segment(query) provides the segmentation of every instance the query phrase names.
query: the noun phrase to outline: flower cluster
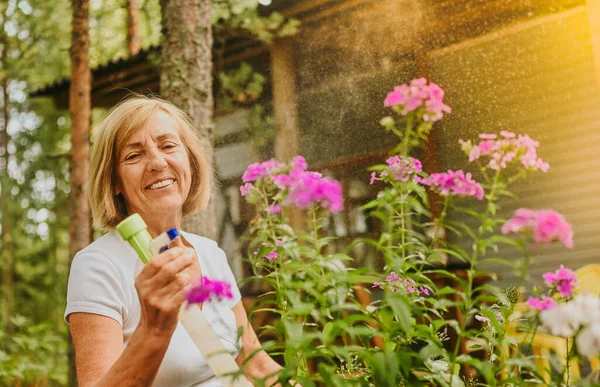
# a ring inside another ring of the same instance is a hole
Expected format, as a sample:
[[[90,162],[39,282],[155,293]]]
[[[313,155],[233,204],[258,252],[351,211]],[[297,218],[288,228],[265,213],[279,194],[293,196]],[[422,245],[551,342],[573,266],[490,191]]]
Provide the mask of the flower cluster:
[[[394,90],[388,93],[384,101],[384,106],[393,108],[400,114],[405,116],[411,112],[416,112],[418,118],[426,122],[434,122],[443,118],[444,113],[451,113],[451,108],[443,103],[444,95],[444,91],[436,84],[432,82],[428,82],[425,78],[411,80],[410,84],[403,84],[395,87]]]
[[[569,298],[573,296],[578,283],[575,272],[561,265],[560,268],[553,272],[548,272],[543,275],[544,282],[549,288],[550,296],[544,295],[537,297],[530,296],[527,301],[527,305],[534,310],[545,311],[557,307],[557,300],[551,296],[553,295],[559,294],[563,298]]]
[[[565,337],[570,337],[574,335],[581,329],[576,339],[577,347],[579,353],[585,356],[595,356],[600,354],[600,298],[593,295],[585,294],[579,296],[568,302],[551,309],[543,311],[540,316],[542,324],[554,335]]]
[[[527,301],[527,305],[531,308],[535,310],[543,311],[552,309],[556,307],[557,303],[553,298],[545,295],[539,296],[541,297],[536,297],[530,296]]]
[[[498,171],[506,168],[513,162],[520,162],[523,168],[530,171],[540,170],[546,172],[549,168],[549,164],[537,156],[537,149],[540,145],[538,141],[534,140],[527,135],[520,134],[518,135],[509,131],[500,131],[500,138],[495,134],[479,134],[479,144],[472,144],[471,140],[465,141],[459,140],[462,149],[469,157],[469,161],[478,160],[483,157],[488,157],[487,167],[493,170]]]
[[[318,204],[334,213],[343,210],[343,201],[342,188],[339,182],[324,177],[318,172],[307,171],[307,162],[302,156],[296,156],[288,165],[273,159],[260,163],[254,163],[249,166],[242,176],[242,180],[245,184],[239,188],[242,196],[252,198],[253,194],[261,191],[256,187],[261,187],[271,191],[279,191],[279,195],[275,192],[269,192],[271,196],[277,198],[278,202],[270,203],[266,209],[269,214],[277,214],[281,212],[281,205],[294,205],[302,209],[306,209]]]
[[[374,282],[372,286],[373,288],[377,287],[383,289],[387,289],[391,291],[391,292],[395,292],[399,290],[403,290],[408,293],[416,295],[422,295],[428,296],[430,293],[429,289],[423,286],[418,285],[413,279],[404,279],[399,276],[394,272],[392,271],[386,278],[385,282]]]
[[[414,179],[424,185],[432,187],[442,196],[452,196],[475,197],[480,200],[482,200],[484,196],[484,190],[480,184],[473,180],[470,173],[465,174],[462,170],[455,171],[449,170],[448,172],[442,173],[433,173],[428,177],[421,179]]]
[[[202,277],[200,283],[187,291],[186,298],[189,305],[199,303],[203,303],[214,299],[218,300],[227,299],[232,299],[233,297],[231,286],[228,282],[217,280],[212,280],[206,277]]]
[[[515,211],[514,216],[505,223],[502,228],[502,233],[506,235],[510,233],[522,233],[531,234],[531,235],[536,244],[547,244],[556,241],[560,241],[568,248],[573,248],[573,232],[571,226],[560,213],[552,210],[543,210],[535,211],[525,208],[521,208]]]
[[[563,297],[572,297],[575,289],[577,285],[577,278],[575,272],[561,265],[559,269],[554,272],[548,272],[543,275],[544,280],[546,284],[550,287],[555,288],[558,293]]]
[[[420,160],[411,157],[397,156],[391,156],[386,161],[388,167],[380,173],[378,177],[376,172],[372,172],[370,182],[372,184],[378,180],[383,180],[387,177],[391,176],[394,180],[406,182],[413,178],[417,173],[422,172],[422,164]]]

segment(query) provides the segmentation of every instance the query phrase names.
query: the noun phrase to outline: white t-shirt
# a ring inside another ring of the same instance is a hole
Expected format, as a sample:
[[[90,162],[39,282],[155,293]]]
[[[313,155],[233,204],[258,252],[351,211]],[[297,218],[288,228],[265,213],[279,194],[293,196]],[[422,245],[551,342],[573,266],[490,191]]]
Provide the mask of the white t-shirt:
[[[115,231],[111,231],[77,253],[72,263],[69,279],[65,317],[74,312],[83,312],[97,314],[112,318],[122,325],[124,346],[126,346],[139,322],[141,309],[134,283],[136,264],[139,259],[132,247]],[[231,309],[242,299],[232,272],[228,264],[224,251],[212,240],[192,234],[182,232],[183,236],[191,243],[197,254],[203,275],[209,278],[227,281],[232,285],[233,300],[213,301],[204,303],[203,312],[214,330],[221,339],[225,347],[235,359],[241,347],[241,343],[238,339],[235,317]],[[221,382],[215,377],[206,360],[199,351],[180,322],[176,328],[154,383],[155,386],[193,386],[212,387],[222,386]]]

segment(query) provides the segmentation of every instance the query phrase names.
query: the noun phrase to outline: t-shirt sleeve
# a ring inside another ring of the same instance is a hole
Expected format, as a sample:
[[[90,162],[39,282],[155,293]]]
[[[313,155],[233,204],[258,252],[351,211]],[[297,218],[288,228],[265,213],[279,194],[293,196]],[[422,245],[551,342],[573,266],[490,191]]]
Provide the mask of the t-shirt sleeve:
[[[67,296],[67,304],[65,314],[65,319],[68,323],[68,317],[71,313],[80,312],[102,315],[112,318],[122,325],[126,309],[125,296],[122,275],[112,261],[106,256],[99,252],[84,252],[77,255],[72,262],[69,277]]]
[[[230,267],[224,250],[219,247],[215,244],[215,248],[217,251],[216,253],[220,267],[219,268],[222,275],[221,280],[226,281],[231,284],[231,287],[233,296],[232,300],[229,301],[232,309],[236,305],[241,301],[241,294],[234,275]]]

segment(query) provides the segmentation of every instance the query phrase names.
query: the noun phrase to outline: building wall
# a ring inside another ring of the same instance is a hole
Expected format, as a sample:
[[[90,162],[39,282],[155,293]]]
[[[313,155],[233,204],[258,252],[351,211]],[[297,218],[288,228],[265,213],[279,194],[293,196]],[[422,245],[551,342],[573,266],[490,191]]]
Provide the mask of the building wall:
[[[532,279],[539,281],[542,272],[556,269],[561,263],[575,269],[583,265],[600,261],[600,151],[600,93],[596,76],[590,26],[586,7],[577,8],[505,27],[495,32],[430,53],[428,58],[431,68],[431,77],[447,91],[447,102],[454,110],[437,130],[442,169],[469,167],[465,157],[459,150],[458,139],[476,139],[477,133],[505,130],[528,134],[542,143],[538,154],[551,165],[548,173],[536,172],[515,186],[517,201],[506,205],[503,212],[508,217],[517,206],[538,209],[551,208],[561,212],[573,224],[575,249],[569,250],[557,244],[542,250],[530,273]],[[511,271],[501,267],[495,267],[508,283],[511,278]],[[518,259],[514,252],[507,250],[504,257]]]

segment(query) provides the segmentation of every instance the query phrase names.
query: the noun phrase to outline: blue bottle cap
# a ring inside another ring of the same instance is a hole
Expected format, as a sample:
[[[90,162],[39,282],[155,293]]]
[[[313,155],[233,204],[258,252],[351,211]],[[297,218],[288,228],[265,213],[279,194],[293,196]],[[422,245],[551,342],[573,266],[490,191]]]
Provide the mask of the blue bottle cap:
[[[166,232],[169,237],[169,238],[171,241],[175,239],[180,235],[177,229],[176,228],[172,228],[168,230]]]

